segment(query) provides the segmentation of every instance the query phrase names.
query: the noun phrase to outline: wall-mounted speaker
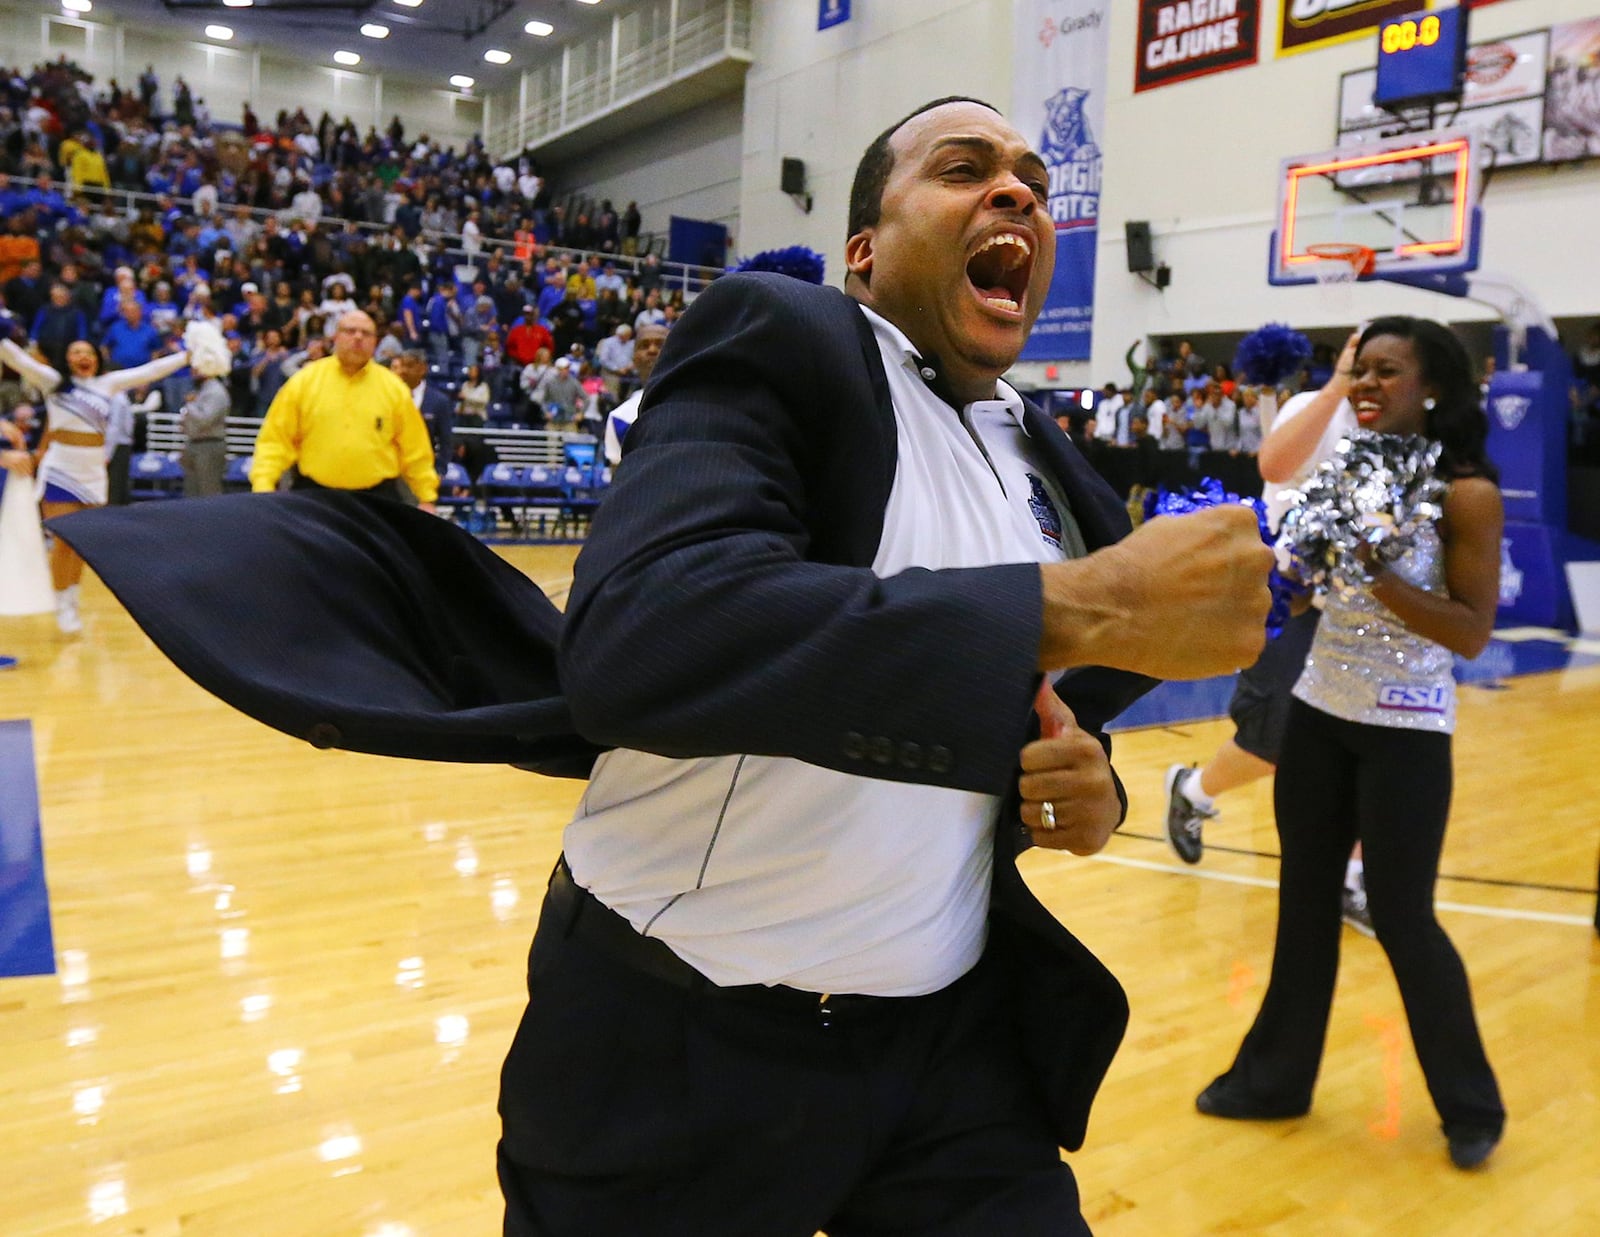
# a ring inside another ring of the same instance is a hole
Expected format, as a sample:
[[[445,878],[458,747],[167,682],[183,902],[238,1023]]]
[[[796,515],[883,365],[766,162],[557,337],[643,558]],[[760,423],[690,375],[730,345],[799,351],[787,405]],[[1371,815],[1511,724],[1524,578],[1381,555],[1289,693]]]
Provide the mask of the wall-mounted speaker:
[[[1125,222],[1125,234],[1127,270],[1133,273],[1142,273],[1152,270],[1154,266],[1150,225],[1148,221],[1138,221],[1130,220]]]
[[[807,192],[805,164],[801,159],[784,157],[781,162],[780,188],[785,194],[796,195],[803,195]]]

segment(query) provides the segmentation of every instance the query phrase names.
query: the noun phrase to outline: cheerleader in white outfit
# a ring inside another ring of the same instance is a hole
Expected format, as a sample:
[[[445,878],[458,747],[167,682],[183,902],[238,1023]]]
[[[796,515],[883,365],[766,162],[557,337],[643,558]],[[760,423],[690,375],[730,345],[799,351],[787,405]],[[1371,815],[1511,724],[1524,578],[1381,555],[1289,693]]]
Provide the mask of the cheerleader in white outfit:
[[[33,483],[34,462],[23,431],[12,421],[0,419],[0,616],[19,616],[50,612],[53,599]],[[0,658],[0,668],[4,668],[4,658]]]
[[[67,378],[7,338],[0,341],[0,358],[46,397],[47,423],[43,454],[36,472],[43,518],[48,519],[107,502],[108,481],[105,454],[105,437],[113,397],[119,392],[161,380],[187,364],[188,352],[181,351],[135,368],[99,375],[99,357],[93,345],[83,340],[72,342],[67,351]],[[78,587],[84,562],[61,538],[56,538],[51,551],[50,572],[55,593],[58,628],[69,635],[82,630],[78,610]]]

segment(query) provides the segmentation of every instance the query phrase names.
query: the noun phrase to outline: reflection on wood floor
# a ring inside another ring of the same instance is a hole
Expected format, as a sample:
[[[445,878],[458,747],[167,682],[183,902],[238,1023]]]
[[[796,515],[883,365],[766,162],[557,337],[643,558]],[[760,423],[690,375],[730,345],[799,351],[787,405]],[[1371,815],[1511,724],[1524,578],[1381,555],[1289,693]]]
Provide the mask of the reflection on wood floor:
[[[0,679],[0,717],[32,720],[58,969],[52,976],[0,980],[1,1231],[10,1237],[87,1233],[390,1237],[498,1233],[495,1095],[498,1069],[522,1006],[524,960],[546,877],[581,786],[496,767],[437,766],[315,751],[229,711],[180,677],[91,579],[82,640],[58,638],[50,618],[3,621],[0,648],[24,660]],[[1221,722],[1121,734],[1116,759],[1133,801],[1127,827],[1096,860],[1033,852],[1025,870],[1051,906],[1125,981],[1134,1018],[1075,1166],[1092,1226],[1101,1237],[1201,1234],[1593,1234],[1600,1231],[1600,949],[1592,924],[1600,774],[1594,754],[1600,667],[1513,679],[1505,691],[1462,690],[1456,807],[1439,892],[1443,920],[1467,962],[1489,1050],[1512,1114],[1507,1139],[1485,1173],[1452,1170],[1411,1049],[1395,986],[1376,943],[1350,933],[1314,1113],[1279,1125],[1227,1125],[1195,1114],[1192,1097],[1227,1063],[1258,1003],[1270,959],[1277,852],[1266,785],[1225,800],[1202,866],[1183,868],[1161,843],[1162,772],[1170,762],[1203,760],[1229,731]],[[571,548],[508,549],[506,554],[549,589],[565,587]]]

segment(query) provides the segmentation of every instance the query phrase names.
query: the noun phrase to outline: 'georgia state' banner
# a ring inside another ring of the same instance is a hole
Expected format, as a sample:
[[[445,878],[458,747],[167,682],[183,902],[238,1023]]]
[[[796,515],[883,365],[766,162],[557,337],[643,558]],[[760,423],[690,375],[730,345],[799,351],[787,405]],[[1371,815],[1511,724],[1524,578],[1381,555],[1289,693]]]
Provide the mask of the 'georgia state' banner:
[[[1046,302],[1021,355],[1023,360],[1088,360],[1090,353],[1102,164],[1099,136],[1104,129],[1110,0],[1014,0],[1015,86],[1011,121],[1035,145],[1050,171],[1049,207],[1057,236],[1056,267]]]

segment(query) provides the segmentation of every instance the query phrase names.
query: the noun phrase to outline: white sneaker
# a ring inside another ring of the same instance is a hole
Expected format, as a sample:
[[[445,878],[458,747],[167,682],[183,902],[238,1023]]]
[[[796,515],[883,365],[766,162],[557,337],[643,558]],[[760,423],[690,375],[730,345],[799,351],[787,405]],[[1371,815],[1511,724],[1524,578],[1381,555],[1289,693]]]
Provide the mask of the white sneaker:
[[[56,596],[56,614],[58,629],[64,634],[77,634],[83,630],[78,608],[76,589],[60,590]]]
[[[1369,938],[1374,938],[1376,934],[1364,888],[1354,889],[1346,887],[1342,895],[1341,918],[1344,923]]]

